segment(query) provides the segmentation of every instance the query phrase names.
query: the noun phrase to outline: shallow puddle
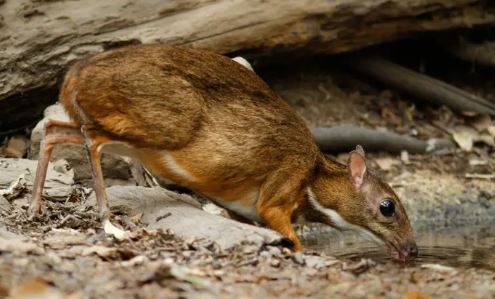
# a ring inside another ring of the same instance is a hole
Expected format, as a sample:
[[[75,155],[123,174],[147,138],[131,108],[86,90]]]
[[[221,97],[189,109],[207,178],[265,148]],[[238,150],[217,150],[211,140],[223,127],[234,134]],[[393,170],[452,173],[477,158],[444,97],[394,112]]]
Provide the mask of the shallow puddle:
[[[471,268],[481,268],[495,271],[495,220],[490,223],[486,223],[482,225],[460,225],[456,227],[421,227],[416,229],[416,240],[419,247],[419,257],[410,264],[417,265],[428,263],[440,264],[454,267]],[[392,261],[385,248],[366,240],[351,232],[331,232],[327,231],[317,232],[313,231],[306,234],[303,239],[307,249],[318,251],[323,251],[331,255],[351,259],[370,258],[378,262]]]

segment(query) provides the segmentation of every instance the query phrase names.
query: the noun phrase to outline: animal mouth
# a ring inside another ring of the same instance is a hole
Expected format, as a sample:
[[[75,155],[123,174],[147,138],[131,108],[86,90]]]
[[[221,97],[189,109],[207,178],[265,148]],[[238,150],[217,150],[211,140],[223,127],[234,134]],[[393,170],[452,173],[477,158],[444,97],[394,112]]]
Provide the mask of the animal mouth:
[[[403,263],[405,263],[408,256],[409,255],[407,251],[405,250],[400,249],[400,248],[395,242],[389,241],[385,243],[386,244],[389,250],[391,255],[394,259],[398,260]]]

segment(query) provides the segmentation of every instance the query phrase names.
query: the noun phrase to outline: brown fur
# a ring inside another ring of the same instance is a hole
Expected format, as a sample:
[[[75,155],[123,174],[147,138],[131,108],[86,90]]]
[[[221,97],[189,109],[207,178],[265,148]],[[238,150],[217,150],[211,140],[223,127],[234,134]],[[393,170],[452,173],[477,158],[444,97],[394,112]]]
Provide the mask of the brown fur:
[[[243,205],[255,205],[259,215],[268,226],[293,240],[297,250],[302,249],[291,225],[291,218],[296,214],[318,214],[307,205],[307,187],[312,186],[323,206],[333,206],[351,222],[368,228],[366,221],[377,221],[369,215],[370,211],[353,187],[347,175],[346,168],[324,158],[320,152],[303,120],[253,72],[226,57],[209,52],[159,44],[127,47],[102,53],[78,63],[68,72],[61,91],[60,101],[76,124],[96,126],[117,141],[123,142],[132,148],[135,154],[154,174],[211,197],[238,202]],[[165,150],[187,176],[181,175],[162,159]],[[410,229],[409,222],[400,222],[399,229]],[[383,186],[371,176],[368,180],[375,186]],[[384,187],[374,188],[388,194],[394,192]],[[252,194],[257,195],[257,200],[251,201]],[[317,215],[320,220],[325,218]]]

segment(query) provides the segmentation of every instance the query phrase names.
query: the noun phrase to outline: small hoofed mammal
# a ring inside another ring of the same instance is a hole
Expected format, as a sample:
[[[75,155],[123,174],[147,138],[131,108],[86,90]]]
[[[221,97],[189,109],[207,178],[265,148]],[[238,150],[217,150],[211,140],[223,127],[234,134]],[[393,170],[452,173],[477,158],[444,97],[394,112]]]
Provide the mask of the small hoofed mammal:
[[[60,143],[84,144],[88,152],[100,215],[105,231],[122,238],[126,233],[111,225],[100,161],[101,150],[136,157],[155,175],[202,194],[245,221],[257,221],[278,232],[292,241],[295,250],[302,250],[301,245],[292,227],[292,221],[299,217],[327,224],[340,229],[355,229],[384,242],[402,260],[418,252],[407,215],[399,199],[391,188],[368,171],[363,150],[359,146],[350,153],[348,165],[337,163],[321,153],[304,121],[252,71],[229,58],[211,52],[158,44],[126,47],[101,53],[77,63],[67,72],[59,99],[73,122],[48,121],[46,125],[42,149],[29,213],[34,216],[42,212],[41,196],[49,159],[54,145]]]

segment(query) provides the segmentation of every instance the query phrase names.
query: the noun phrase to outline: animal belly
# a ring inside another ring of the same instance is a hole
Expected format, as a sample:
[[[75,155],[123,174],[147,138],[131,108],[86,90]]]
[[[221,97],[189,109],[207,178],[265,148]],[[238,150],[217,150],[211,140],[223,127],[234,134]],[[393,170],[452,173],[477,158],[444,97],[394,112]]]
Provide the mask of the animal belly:
[[[210,199],[220,206],[237,214],[247,219],[260,223],[264,222],[257,212],[256,206],[257,198],[245,200],[240,199],[236,200],[227,200],[216,197],[206,195],[210,198]]]
[[[190,189],[204,195],[219,205],[244,217],[254,221],[263,222],[257,212],[256,206],[259,194],[259,184],[256,182],[247,178],[241,180],[229,181],[215,175],[214,167],[205,163],[198,165],[190,165],[187,160],[176,153],[165,151],[156,152],[140,151],[139,155],[140,159],[151,172],[160,178]]]

